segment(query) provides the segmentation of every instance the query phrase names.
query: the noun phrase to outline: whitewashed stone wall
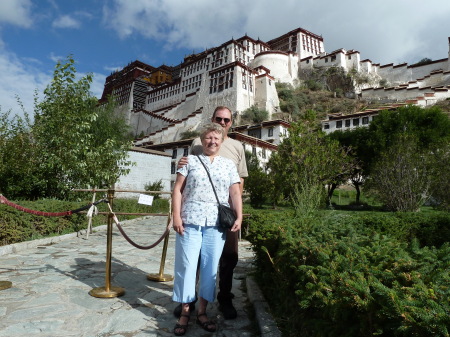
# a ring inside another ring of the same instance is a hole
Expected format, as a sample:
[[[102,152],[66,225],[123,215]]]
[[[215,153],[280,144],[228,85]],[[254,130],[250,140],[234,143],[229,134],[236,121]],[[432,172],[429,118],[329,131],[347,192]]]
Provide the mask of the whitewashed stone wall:
[[[129,152],[128,160],[137,163],[130,168],[130,172],[125,176],[121,176],[115,186],[115,190],[125,190],[144,191],[145,184],[156,182],[161,179],[164,185],[163,191],[171,191],[170,179],[171,157],[162,152],[135,148]],[[117,197],[132,198],[137,198],[139,194],[131,193],[117,193]]]
[[[256,56],[251,63],[251,68],[256,68],[262,66],[270,70],[270,75],[275,78],[277,82],[288,83],[294,85],[298,75],[299,58],[296,55],[279,52],[265,52],[261,54]]]

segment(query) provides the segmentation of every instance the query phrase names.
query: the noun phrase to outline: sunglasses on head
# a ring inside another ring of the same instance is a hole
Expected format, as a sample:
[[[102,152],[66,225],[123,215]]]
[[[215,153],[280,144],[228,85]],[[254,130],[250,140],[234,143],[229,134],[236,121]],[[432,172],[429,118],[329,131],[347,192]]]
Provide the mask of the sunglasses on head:
[[[232,120],[228,118],[216,117],[215,116],[215,121],[218,123],[222,122],[222,119],[225,123],[226,124],[227,124]]]

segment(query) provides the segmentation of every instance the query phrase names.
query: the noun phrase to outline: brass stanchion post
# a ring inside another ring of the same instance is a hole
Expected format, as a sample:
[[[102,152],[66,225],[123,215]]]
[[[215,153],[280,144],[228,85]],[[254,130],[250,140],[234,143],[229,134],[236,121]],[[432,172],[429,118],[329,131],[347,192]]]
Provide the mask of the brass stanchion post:
[[[148,280],[160,282],[172,281],[174,278],[172,275],[168,274],[164,274],[164,269],[166,257],[169,238],[170,230],[165,237],[163,247],[162,258],[161,256],[160,270],[159,274],[148,274],[147,277]],[[171,215],[169,212],[167,223],[168,226],[171,220]]]
[[[113,214],[111,211],[108,216],[107,229],[107,245],[105,275],[105,287],[100,287],[94,288],[88,293],[92,296],[102,298],[111,298],[121,296],[125,293],[124,288],[111,286],[111,269],[112,247],[112,236]],[[108,192],[108,201],[110,204],[112,210],[112,205],[114,197],[114,190],[110,189]]]

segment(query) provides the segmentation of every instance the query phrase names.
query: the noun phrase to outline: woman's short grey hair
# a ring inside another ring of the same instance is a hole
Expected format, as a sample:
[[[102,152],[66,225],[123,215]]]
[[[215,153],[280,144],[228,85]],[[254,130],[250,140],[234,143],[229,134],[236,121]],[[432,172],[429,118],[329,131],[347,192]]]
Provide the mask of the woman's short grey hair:
[[[224,138],[224,134],[225,130],[224,129],[220,124],[214,123],[209,123],[211,124],[204,125],[202,128],[200,135],[200,139],[203,141],[207,133],[214,132],[221,134],[222,136],[222,141]]]

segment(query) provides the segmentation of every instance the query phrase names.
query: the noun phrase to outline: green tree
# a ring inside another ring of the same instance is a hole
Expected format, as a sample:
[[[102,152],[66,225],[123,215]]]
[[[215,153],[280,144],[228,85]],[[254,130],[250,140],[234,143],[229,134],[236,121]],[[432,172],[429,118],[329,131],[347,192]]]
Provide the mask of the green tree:
[[[317,129],[314,116],[310,116],[297,123],[290,124],[289,134],[278,147],[277,152],[273,153],[268,164],[275,186],[274,193],[281,194],[290,198],[295,206],[298,215],[311,215],[320,207],[325,205],[326,195],[325,186],[337,180],[349,170],[348,166],[349,160],[345,150],[339,146],[338,142],[327,138],[323,132]]]
[[[9,198],[30,198],[39,193],[40,189],[38,176],[39,176],[38,168],[39,160],[39,156],[36,150],[36,145],[30,132],[30,122],[27,114],[24,119],[17,115],[12,118],[10,116],[10,111],[5,113],[0,111],[0,193],[4,194]]]
[[[160,179],[158,180],[150,183],[145,184],[144,189],[146,191],[151,191],[153,192],[158,191],[162,191],[164,187],[164,185],[162,179]],[[155,200],[161,198],[161,194],[160,194],[154,193],[156,194],[152,194]]]
[[[253,123],[260,123],[266,120],[268,120],[269,116],[269,114],[267,110],[257,108],[255,105],[254,105],[249,108],[245,110],[243,112],[241,117],[243,121],[247,121]]]
[[[431,183],[431,201],[435,204],[444,209],[450,210],[450,171],[449,167],[450,161],[450,142],[441,148],[435,151],[432,155],[433,175],[433,179]]]
[[[32,130],[39,152],[40,158],[39,167],[45,182],[43,196],[65,198],[69,190],[76,187],[94,186],[99,188],[109,186],[116,181],[118,177],[128,171],[126,167],[130,164],[127,160],[127,152],[131,147],[130,133],[123,117],[114,114],[114,105],[111,99],[106,105],[99,106],[96,98],[91,95],[90,90],[93,75],[89,74],[76,81],[76,71],[73,58],[69,55],[65,63],[57,62],[53,80],[44,91],[44,99],[39,102],[35,97],[35,121]]]
[[[366,173],[368,170],[366,166],[371,158],[368,157],[367,145],[368,133],[368,128],[355,128],[355,129],[344,131],[339,130],[331,133],[326,137],[338,141],[341,146],[345,148],[349,156],[352,158],[353,166],[348,177],[349,180],[356,190],[355,201],[356,205],[360,203],[361,191],[362,186],[364,185]]]
[[[260,208],[268,198],[271,188],[269,177],[265,171],[261,167],[258,158],[250,152],[246,150],[245,154],[247,163],[248,176],[245,180],[245,191],[250,194],[250,204],[256,208]]]
[[[368,185],[376,194],[388,209],[393,211],[408,212],[418,211],[430,194],[430,189],[433,178],[433,171],[431,163],[431,153],[427,151],[421,150],[416,139],[412,136],[408,135],[404,135],[399,137],[394,144],[381,154],[379,159],[375,163],[368,181]]]
[[[355,182],[360,183],[370,176],[372,188],[379,180],[380,186],[384,184],[383,177],[380,173],[380,163],[395,165],[386,156],[392,146],[400,144],[414,147],[416,152],[431,163],[428,156],[433,153],[433,157],[444,156],[450,140],[450,119],[439,108],[435,107],[425,109],[417,106],[405,106],[392,111],[381,111],[367,128],[358,128],[343,132],[338,131],[331,133],[329,137],[338,141],[341,145],[351,149],[352,156],[356,158],[359,164],[359,169],[355,171]],[[442,167],[438,173],[438,163],[434,160],[435,164],[428,168],[429,176],[435,179],[444,175]],[[386,188],[386,193],[395,188],[404,189],[401,185],[390,179],[391,186]],[[432,183],[431,194],[439,191],[440,183]],[[406,151],[398,154],[404,156],[408,155],[415,156],[414,152]],[[415,163],[413,158],[402,158],[403,162],[409,161]],[[438,200],[444,200],[440,196]]]

